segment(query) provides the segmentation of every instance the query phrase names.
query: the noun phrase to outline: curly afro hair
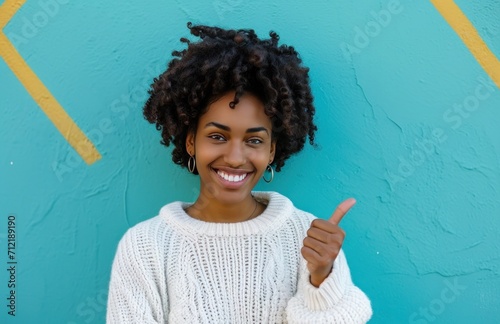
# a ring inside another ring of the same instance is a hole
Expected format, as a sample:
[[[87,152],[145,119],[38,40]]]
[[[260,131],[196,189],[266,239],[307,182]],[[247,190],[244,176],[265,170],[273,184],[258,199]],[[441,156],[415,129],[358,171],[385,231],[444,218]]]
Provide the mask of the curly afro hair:
[[[237,105],[241,96],[246,92],[253,94],[263,102],[266,115],[272,119],[272,138],[276,143],[275,157],[272,164],[278,172],[290,156],[302,150],[308,136],[311,145],[315,146],[314,139],[317,128],[313,121],[315,112],[308,73],[309,69],[303,65],[299,55],[292,46],[278,45],[279,36],[271,30],[269,39],[259,39],[253,29],[230,30],[188,23],[187,26],[192,34],[200,38],[197,42],[191,42],[184,37],[179,40],[187,45],[187,49],[172,52],[173,58],[168,64],[167,70],[154,80],[149,91],[150,96],[144,107],[144,117],[151,123],[155,123],[157,130],[161,130],[161,144],[168,146],[173,142],[172,161],[186,168],[189,157],[185,145],[186,138],[189,131],[196,131],[198,120],[205,111],[207,106],[230,91],[235,91],[235,96],[229,105],[232,109]]]

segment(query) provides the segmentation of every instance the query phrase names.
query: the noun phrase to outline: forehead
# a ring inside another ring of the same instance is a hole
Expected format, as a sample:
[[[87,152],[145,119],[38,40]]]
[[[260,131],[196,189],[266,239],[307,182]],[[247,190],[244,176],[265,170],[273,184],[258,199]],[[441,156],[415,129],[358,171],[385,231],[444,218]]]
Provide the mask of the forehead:
[[[232,129],[246,129],[251,127],[262,126],[271,129],[271,119],[265,114],[263,103],[254,95],[247,93],[240,97],[240,100],[234,109],[229,107],[229,103],[234,99],[234,91],[227,93],[216,101],[212,103],[207,107],[207,111],[200,117],[199,126],[203,127],[210,122],[216,122],[228,126]]]

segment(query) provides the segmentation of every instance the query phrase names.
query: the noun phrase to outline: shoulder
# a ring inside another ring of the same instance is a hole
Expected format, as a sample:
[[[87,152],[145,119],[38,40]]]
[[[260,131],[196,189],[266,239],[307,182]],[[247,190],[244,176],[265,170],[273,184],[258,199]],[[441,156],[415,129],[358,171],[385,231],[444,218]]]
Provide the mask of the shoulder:
[[[306,211],[297,208],[289,198],[277,192],[253,192],[254,196],[257,200],[261,201],[267,205],[269,209],[273,212],[281,214],[285,214],[288,222],[297,223],[301,225],[309,227],[312,221],[318,217]]]
[[[161,227],[161,215],[157,215],[155,216],[140,222],[129,228],[124,234],[122,239],[132,239],[136,240],[149,238],[153,236],[155,231],[156,230]]]
[[[165,219],[165,217],[172,205],[178,204],[181,202],[173,202],[162,207],[157,215],[148,219],[142,221],[134,225],[128,229],[126,231],[120,239],[119,246],[126,246],[127,249],[132,249],[141,253],[141,254],[151,250],[156,249],[161,246],[169,232],[169,228]]]

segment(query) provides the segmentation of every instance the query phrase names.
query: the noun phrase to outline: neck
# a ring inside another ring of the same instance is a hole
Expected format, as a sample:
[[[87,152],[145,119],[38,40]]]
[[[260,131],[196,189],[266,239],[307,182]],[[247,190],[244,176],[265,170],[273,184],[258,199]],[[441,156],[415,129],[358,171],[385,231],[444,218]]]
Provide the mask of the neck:
[[[225,204],[214,199],[205,199],[200,195],[194,204],[185,211],[192,217],[206,222],[223,223],[233,223],[246,221],[255,217],[261,213],[265,208],[250,195],[240,202],[232,204]]]

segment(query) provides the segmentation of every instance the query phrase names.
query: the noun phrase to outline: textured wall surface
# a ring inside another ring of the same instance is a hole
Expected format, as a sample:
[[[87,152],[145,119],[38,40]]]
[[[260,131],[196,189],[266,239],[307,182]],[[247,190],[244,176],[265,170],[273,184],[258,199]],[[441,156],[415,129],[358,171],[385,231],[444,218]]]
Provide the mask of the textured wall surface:
[[[474,54],[458,34],[467,27],[462,19],[453,28],[436,6],[450,1],[316,1],[312,2],[216,0],[195,4],[177,0],[137,2],[111,1],[32,0],[0,2],[0,141],[0,269],[0,323],[104,323],[110,267],[119,239],[129,227],[156,214],[161,206],[175,200],[193,201],[197,192],[198,179],[170,162],[169,150],[159,145],[159,133],[143,119],[141,111],[149,84],[164,68],[172,50],[182,48],[178,38],[188,35],[186,21],[236,28],[253,28],[264,37],[271,29],[279,32],[282,42],[294,45],[310,68],[317,113],[319,150],[309,147],[290,160],[272,184],[260,183],[257,189],[279,191],[290,197],[297,206],[326,219],[340,200],[354,195],[359,202],[341,223],[347,234],[344,246],[355,281],[371,298],[375,315],[370,323],[497,323],[500,316],[500,158],[500,73],[500,4],[497,0],[455,1],[488,49],[480,49]],[[8,259],[9,215],[11,234],[16,233],[15,257]],[[16,316],[8,315],[11,293],[12,271],[14,275]]]

